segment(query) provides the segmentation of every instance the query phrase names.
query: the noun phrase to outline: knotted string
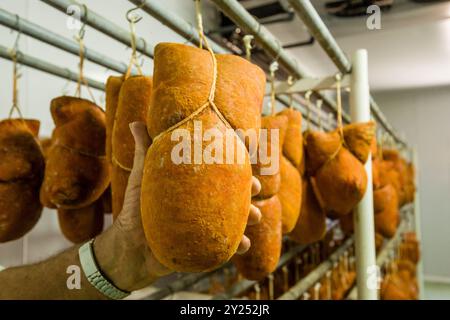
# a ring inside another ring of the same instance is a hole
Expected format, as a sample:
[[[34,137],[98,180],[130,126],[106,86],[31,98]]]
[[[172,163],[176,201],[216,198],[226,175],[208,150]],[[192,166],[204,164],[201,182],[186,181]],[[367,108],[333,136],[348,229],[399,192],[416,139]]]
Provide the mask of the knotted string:
[[[13,88],[12,101],[12,105],[10,109],[8,118],[11,118],[15,110],[16,110],[21,120],[23,118],[19,104],[18,80],[19,80],[21,76],[18,70],[18,56],[20,53],[18,50],[19,42],[21,34],[20,28],[15,40],[13,48],[9,52],[11,59],[13,63]],[[16,15],[17,21],[18,26],[19,24],[19,16]]]
[[[211,107],[217,115],[220,120],[224,123],[227,128],[232,128],[230,124],[222,114],[216,105],[214,101],[216,88],[217,78],[217,61],[214,53],[210,46],[208,41],[206,37],[203,32],[201,12],[200,11],[199,0],[195,0],[196,4],[199,32],[200,42],[199,47],[202,48],[204,42],[206,50],[209,52],[212,59],[213,65],[213,75],[212,82],[210,90],[207,101],[188,116],[179,122],[157,135],[153,140],[153,142],[159,139],[166,134],[172,131],[186,123],[194,118],[199,114],[205,110],[206,108]]]
[[[15,48],[10,51],[10,55],[13,62],[13,90],[12,101],[12,105],[9,112],[9,118],[11,118],[14,112],[15,109],[22,120],[23,118],[19,104],[18,97],[19,96],[18,81],[21,75],[18,72],[18,53],[16,48]]]

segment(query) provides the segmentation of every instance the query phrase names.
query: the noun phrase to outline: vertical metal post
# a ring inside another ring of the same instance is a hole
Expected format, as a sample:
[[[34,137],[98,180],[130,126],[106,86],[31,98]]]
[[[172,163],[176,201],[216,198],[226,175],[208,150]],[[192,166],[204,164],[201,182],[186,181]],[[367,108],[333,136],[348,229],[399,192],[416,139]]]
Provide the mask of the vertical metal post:
[[[378,296],[376,278],[376,263],[375,242],[374,221],[373,198],[372,175],[372,164],[370,155],[365,165],[365,169],[367,176],[367,189],[365,195],[356,207],[354,211],[355,237],[356,260],[357,274],[357,285],[358,299],[369,300],[377,300]],[[368,78],[368,59],[366,50],[360,49],[353,54],[352,65],[350,103],[350,113],[352,122],[365,122],[370,121],[370,98]]]
[[[422,247],[421,222],[420,200],[419,179],[419,164],[417,150],[415,147],[412,152],[412,159],[413,165],[415,169],[415,179],[414,183],[416,188],[414,200],[414,225],[417,239],[419,242],[420,253],[421,255],[417,268],[417,276],[416,274],[419,290],[419,299],[421,300],[425,299],[424,294],[424,289],[423,266],[423,262],[422,258],[423,254]]]

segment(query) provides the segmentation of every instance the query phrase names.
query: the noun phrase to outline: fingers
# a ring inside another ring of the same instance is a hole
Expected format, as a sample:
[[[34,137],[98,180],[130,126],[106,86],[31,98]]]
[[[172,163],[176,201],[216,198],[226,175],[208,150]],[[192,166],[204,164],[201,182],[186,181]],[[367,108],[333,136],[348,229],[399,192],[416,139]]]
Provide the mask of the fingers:
[[[248,218],[247,225],[251,226],[252,225],[258,224],[260,221],[262,216],[261,211],[257,207],[252,204],[251,204]]]
[[[241,255],[247,252],[250,248],[251,243],[249,238],[247,236],[243,235],[242,239],[236,252],[237,254]]]
[[[147,132],[147,129],[145,123],[141,122],[134,122],[130,124],[130,130],[134,138],[135,142],[135,161],[137,156],[139,158],[143,157],[145,158],[146,153],[151,143],[151,140]]]
[[[254,176],[252,176],[252,196],[255,196],[259,194],[261,190],[261,184],[259,180]]]

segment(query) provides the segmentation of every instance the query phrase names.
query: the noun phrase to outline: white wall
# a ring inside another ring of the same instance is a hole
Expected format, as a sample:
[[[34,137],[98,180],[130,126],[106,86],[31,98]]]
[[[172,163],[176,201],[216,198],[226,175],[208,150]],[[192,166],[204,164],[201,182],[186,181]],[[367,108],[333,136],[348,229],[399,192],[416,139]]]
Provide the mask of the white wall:
[[[68,94],[75,94],[75,84],[51,75],[25,67],[21,67],[22,77],[19,82],[20,98],[20,103],[24,117],[40,119],[41,123],[41,136],[49,136],[54,128],[49,111],[50,100],[62,94],[63,88],[67,85]],[[0,244],[0,265],[10,266],[37,261],[56,253],[69,246],[69,242],[64,239],[60,233],[55,211],[45,209],[42,218],[26,239],[28,246],[23,258],[23,239],[5,244]],[[67,16],[53,8],[39,1],[33,0],[1,0],[0,8],[29,20],[66,37],[73,38],[75,31],[67,29],[66,23]],[[19,49],[24,52],[57,65],[77,71],[78,57],[22,35]],[[85,45],[115,59],[128,63],[131,51],[122,44],[88,27],[86,28]],[[135,5],[126,0],[86,0],[87,7],[125,29],[130,30],[124,13]],[[138,35],[144,37],[148,44],[153,46],[159,42],[186,42],[182,38],[156,20],[144,13],[144,19],[136,25]],[[12,97],[12,62],[0,58],[0,119],[7,117]],[[195,15],[193,1],[165,0],[163,6],[193,23]],[[103,82],[112,72],[86,61],[85,66],[85,75]],[[9,29],[0,25],[0,44],[7,47],[12,47],[17,33],[11,33]],[[151,59],[145,59],[144,71],[147,75],[152,73],[153,64]],[[102,104],[102,92],[95,90],[97,103]],[[85,97],[89,97],[84,89]]]
[[[400,132],[404,132],[408,142],[417,146],[419,161],[420,196],[422,221],[423,253],[425,274],[429,276],[450,278],[450,167],[450,86],[442,87],[427,88],[398,91],[390,91],[378,92],[374,94],[376,100],[389,120]]]

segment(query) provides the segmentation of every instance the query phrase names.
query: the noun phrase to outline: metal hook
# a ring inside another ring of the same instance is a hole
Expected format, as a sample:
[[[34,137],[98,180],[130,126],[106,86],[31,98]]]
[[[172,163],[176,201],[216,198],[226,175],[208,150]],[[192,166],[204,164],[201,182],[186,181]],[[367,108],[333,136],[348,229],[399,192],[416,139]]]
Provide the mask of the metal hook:
[[[142,20],[143,17],[138,14],[137,13],[132,15],[133,12],[141,9],[145,4],[145,2],[141,2],[141,4],[140,5],[130,9],[126,12],[126,19],[127,19],[129,23],[137,23]]]
[[[83,9],[84,13],[83,15],[83,19],[79,19],[84,21],[82,21],[82,25],[78,33],[78,38],[80,39],[84,39],[85,33],[86,23],[88,16],[88,9],[86,5],[84,4],[82,4]]]

